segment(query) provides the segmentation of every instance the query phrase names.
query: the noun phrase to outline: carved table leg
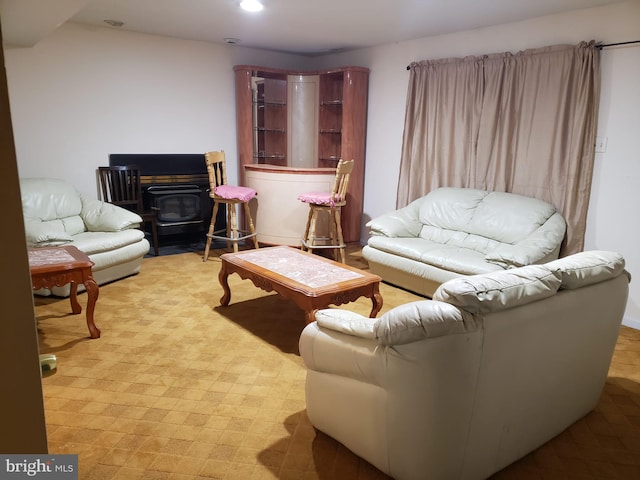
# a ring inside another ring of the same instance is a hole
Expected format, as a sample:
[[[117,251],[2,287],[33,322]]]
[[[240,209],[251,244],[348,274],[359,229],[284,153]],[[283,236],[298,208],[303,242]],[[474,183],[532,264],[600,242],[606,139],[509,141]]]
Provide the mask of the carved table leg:
[[[88,298],[87,303],[87,309],[86,314],[87,326],[90,332],[90,338],[100,338],[101,332],[94,322],[94,315],[95,307],[99,294],[99,288],[93,277],[89,277],[84,283],[87,293]]]
[[[306,324],[309,324],[315,321],[315,314],[318,310],[316,309],[312,309],[314,310],[309,310],[305,311],[305,320]]]
[[[70,301],[72,313],[77,314],[81,313],[82,308],[78,301],[77,296],[77,283],[73,280],[70,284]]]
[[[370,314],[370,318],[375,318],[381,309],[383,305],[383,300],[381,295],[378,290],[378,288],[375,288],[375,290],[371,299],[372,301],[372,309]]]
[[[223,306],[229,305],[231,297],[231,293],[230,288],[228,284],[228,273],[226,268],[226,264],[223,260],[219,274],[219,281],[224,291],[224,293],[220,300],[220,304]]]

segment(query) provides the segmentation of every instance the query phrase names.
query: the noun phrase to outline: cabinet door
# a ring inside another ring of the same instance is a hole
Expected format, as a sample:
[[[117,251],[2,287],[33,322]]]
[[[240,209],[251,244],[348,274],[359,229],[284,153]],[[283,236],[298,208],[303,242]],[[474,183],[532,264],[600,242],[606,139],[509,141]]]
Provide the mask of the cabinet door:
[[[256,76],[252,78],[254,146],[253,151],[254,163],[270,164],[283,166],[287,164],[287,116],[286,87],[287,83],[285,79],[264,78]]]
[[[342,154],[343,82],[343,72],[329,73],[320,76],[319,125],[318,156],[318,167],[324,167],[335,168]]]

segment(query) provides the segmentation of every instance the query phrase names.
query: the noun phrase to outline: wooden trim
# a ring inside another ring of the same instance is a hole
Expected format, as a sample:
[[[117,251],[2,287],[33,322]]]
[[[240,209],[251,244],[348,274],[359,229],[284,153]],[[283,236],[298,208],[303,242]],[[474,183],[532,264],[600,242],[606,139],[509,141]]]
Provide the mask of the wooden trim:
[[[330,69],[320,70],[290,70],[273,68],[253,65],[237,65],[233,67],[234,72],[243,71],[255,71],[285,75],[318,75],[336,73],[351,71],[356,72],[362,72],[367,74],[371,71],[366,67],[352,66],[338,67]]]
[[[309,168],[289,167],[264,164],[252,164],[243,166],[245,170],[257,171],[273,173],[293,174],[308,175],[335,174],[335,168]]]

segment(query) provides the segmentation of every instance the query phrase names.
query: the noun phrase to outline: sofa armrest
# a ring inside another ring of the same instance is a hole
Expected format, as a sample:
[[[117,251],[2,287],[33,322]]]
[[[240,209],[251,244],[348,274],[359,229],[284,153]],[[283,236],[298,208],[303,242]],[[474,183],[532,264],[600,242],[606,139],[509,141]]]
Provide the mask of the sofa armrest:
[[[366,317],[351,311],[340,309],[324,309],[316,312],[315,317],[317,322],[320,327],[332,330],[349,335],[367,339],[375,339],[374,326],[378,319]]]
[[[420,233],[423,227],[422,223],[419,219],[419,206],[422,199],[418,199],[406,206],[393,212],[385,214],[369,221],[366,226],[370,228],[371,234],[389,237],[417,237]]]
[[[496,264],[506,268],[520,267],[552,260],[549,256],[552,255],[556,258],[561,244],[564,238],[566,230],[566,222],[559,213],[555,213],[542,225],[534,232],[522,241],[512,245],[505,244],[489,252],[484,256],[487,262]]]
[[[401,345],[439,336],[469,332],[477,329],[476,319],[472,315],[450,304],[442,302],[429,300],[422,300],[401,305],[382,315],[379,319],[369,318],[347,310],[337,309],[326,309],[316,312],[316,321],[319,327],[355,337],[370,340],[375,340],[378,344],[386,346]]]
[[[384,371],[383,356],[379,354],[382,347],[374,340],[346,334],[329,328],[323,328],[316,322],[312,322],[303,329],[299,341],[299,352],[307,368],[314,371],[328,373],[376,385],[382,385],[382,372]]]
[[[25,219],[25,232],[28,247],[34,247],[57,246],[72,242],[72,237],[65,231],[61,222],[44,222],[37,220]]]
[[[99,200],[82,197],[82,210],[80,215],[84,222],[88,231],[105,232],[114,232],[139,227],[142,222],[142,218],[137,214],[118,206]]]
[[[375,325],[375,336],[380,344],[389,346],[406,344],[432,338],[475,331],[478,327],[475,317],[451,304],[432,300],[422,300],[401,305],[384,314]]]

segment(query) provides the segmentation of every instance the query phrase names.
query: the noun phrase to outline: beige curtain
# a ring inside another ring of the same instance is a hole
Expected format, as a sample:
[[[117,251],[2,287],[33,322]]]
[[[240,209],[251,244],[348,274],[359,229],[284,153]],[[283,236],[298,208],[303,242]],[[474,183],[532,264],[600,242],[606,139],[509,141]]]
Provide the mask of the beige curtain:
[[[400,207],[440,186],[459,186],[517,193],[536,197],[555,205],[567,221],[568,229],[561,255],[582,251],[591,184],[600,83],[599,49],[594,42],[583,42],[576,46],[561,45],[523,51],[516,54],[504,53],[479,57],[414,63],[411,67],[397,203]],[[461,81],[459,72],[473,64],[479,64],[479,75],[468,75],[468,82]],[[433,89],[433,75],[439,83],[446,83],[450,88]],[[452,70],[457,73],[445,80]]]
[[[471,176],[473,169],[476,144],[482,107],[483,75],[483,58],[468,57],[461,59],[450,59],[427,61],[412,64],[408,91],[397,203],[400,208],[433,189],[443,185],[466,187],[472,182]],[[449,162],[444,159],[456,159]]]

